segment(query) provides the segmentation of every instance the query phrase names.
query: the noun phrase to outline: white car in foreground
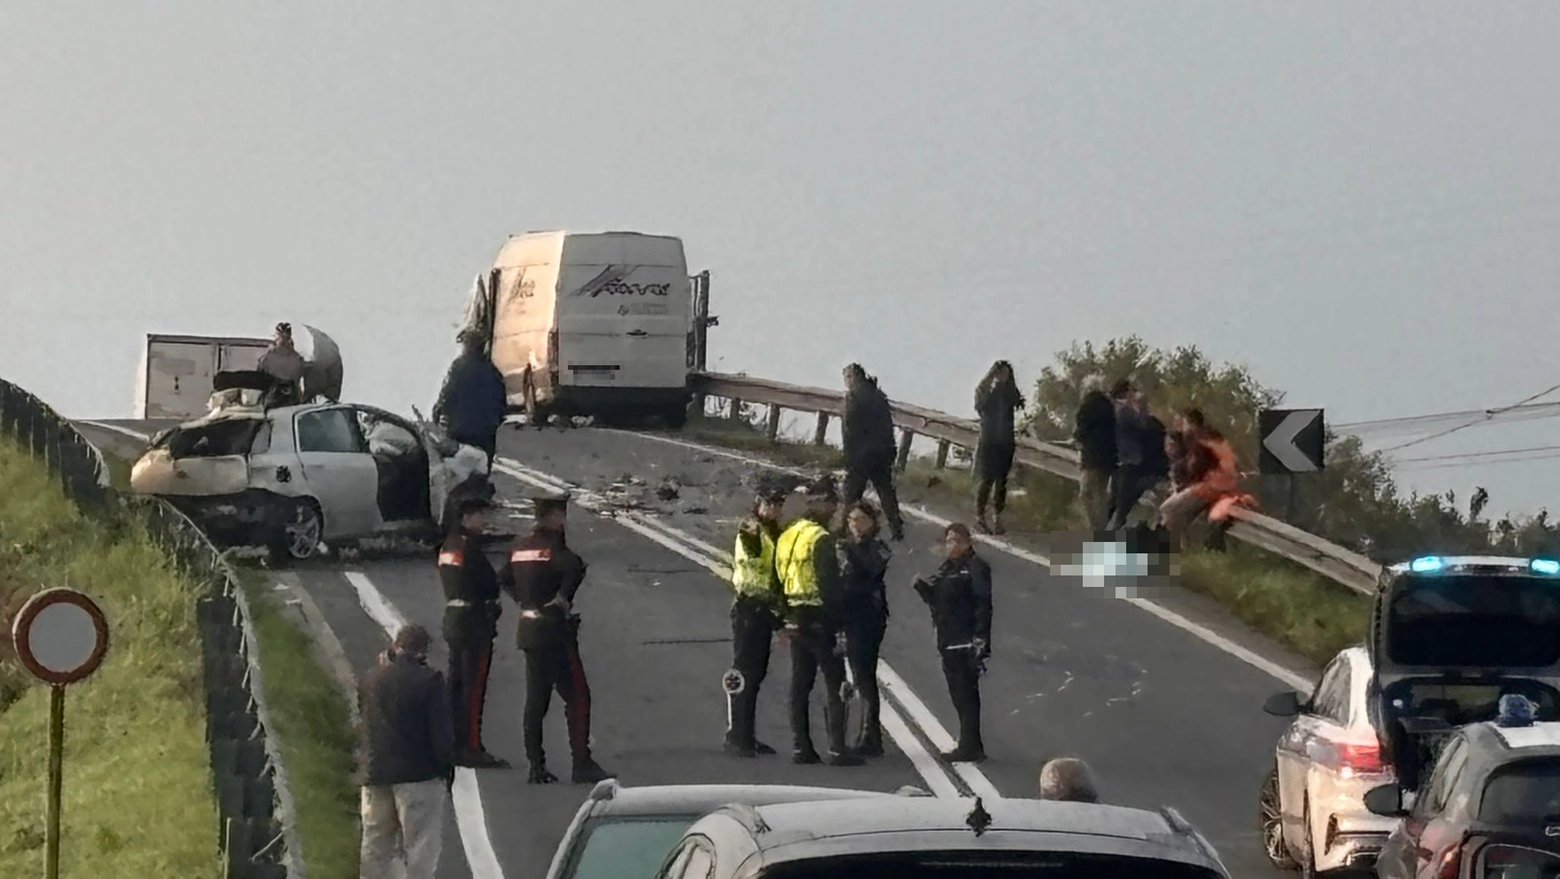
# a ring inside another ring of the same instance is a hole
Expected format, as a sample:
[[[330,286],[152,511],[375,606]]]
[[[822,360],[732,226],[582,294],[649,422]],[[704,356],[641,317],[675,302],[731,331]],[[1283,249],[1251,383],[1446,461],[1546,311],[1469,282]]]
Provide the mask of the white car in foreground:
[[[1327,666],[1311,695],[1283,692],[1269,699],[1263,710],[1270,714],[1294,718],[1276,747],[1276,764],[1263,785],[1259,802],[1266,853],[1273,864],[1282,869],[1297,869],[1306,876],[1369,868],[1398,820],[1380,817],[1367,810],[1363,798],[1369,790],[1394,780],[1394,772],[1382,755],[1377,732],[1370,719],[1369,696],[1373,671],[1369,653],[1363,646],[1342,650]]]
[[[300,560],[314,555],[321,545],[394,535],[428,538],[440,533],[451,496],[458,492],[491,492],[483,451],[449,441],[439,430],[369,406],[326,402],[264,409],[253,394],[236,395],[203,417],[158,434],[131,471],[132,491],[165,498],[201,525],[214,540],[230,546],[267,546],[277,558]]]

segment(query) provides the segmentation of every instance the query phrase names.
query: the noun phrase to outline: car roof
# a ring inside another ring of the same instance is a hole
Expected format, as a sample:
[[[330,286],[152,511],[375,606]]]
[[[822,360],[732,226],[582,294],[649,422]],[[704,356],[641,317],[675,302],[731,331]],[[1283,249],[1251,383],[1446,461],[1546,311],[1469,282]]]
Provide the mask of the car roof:
[[[591,793],[591,817],[613,816],[620,817],[684,814],[702,815],[728,804],[762,805],[893,796],[888,792],[826,787],[750,784],[717,784],[621,786],[614,779],[599,783]]]
[[[773,805],[749,809],[739,807],[721,810],[753,829],[755,842],[765,851],[807,843],[842,842],[852,849],[863,849],[863,836],[876,836],[881,846],[868,846],[865,850],[949,849],[951,840],[965,840],[969,848],[1020,848],[1033,845],[1033,833],[1075,838],[1082,847],[1097,848],[1100,843],[1137,844],[1173,850],[1200,862],[1208,857],[1202,838],[1174,810],[1152,811],[1111,805],[1027,799],[1000,799],[988,804],[963,798],[897,798],[881,806],[874,804],[830,802]],[[971,827],[971,817],[979,804],[991,821],[978,835]]]
[[[1474,724],[1470,732],[1479,738],[1485,738],[1498,749],[1511,752],[1513,757],[1519,757],[1560,755],[1560,722],[1536,722],[1526,726],[1501,726],[1492,720]]]

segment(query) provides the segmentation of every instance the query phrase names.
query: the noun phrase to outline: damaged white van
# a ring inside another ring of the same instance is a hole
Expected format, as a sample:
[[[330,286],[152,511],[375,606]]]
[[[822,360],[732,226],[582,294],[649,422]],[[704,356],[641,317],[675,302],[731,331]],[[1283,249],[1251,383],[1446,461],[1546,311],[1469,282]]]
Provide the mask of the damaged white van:
[[[591,416],[604,421],[654,416],[681,427],[690,401],[690,338],[692,297],[683,242],[677,237],[616,231],[591,233],[548,231],[512,235],[500,250],[491,272],[476,284],[466,326],[489,341],[492,361],[504,376],[511,408],[524,411],[532,424],[544,424],[550,416]]]

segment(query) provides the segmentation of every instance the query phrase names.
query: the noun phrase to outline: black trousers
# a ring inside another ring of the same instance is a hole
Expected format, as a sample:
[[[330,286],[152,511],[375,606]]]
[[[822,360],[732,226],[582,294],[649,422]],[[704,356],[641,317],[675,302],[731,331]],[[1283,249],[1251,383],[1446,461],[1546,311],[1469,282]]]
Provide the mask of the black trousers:
[[[887,616],[872,609],[853,615],[846,625],[847,659],[862,706],[860,731],[856,741],[857,747],[875,746],[880,748],[883,738],[880,718],[881,698],[876,673],[887,624]]]
[[[756,743],[756,710],[760,685],[767,676],[771,653],[775,619],[767,603],[753,598],[739,597],[733,604],[731,611],[733,655],[732,668],[742,676],[741,689],[734,693],[728,693],[728,725],[726,740],[734,745],[753,749]]]
[[[942,665],[950,696],[958,716],[959,724],[958,749],[967,752],[984,753],[981,731],[981,704],[978,669],[970,650],[960,650],[942,651]]]
[[[830,752],[837,755],[845,752],[845,708],[841,695],[841,686],[845,681],[845,666],[843,658],[835,654],[836,633],[830,627],[813,625],[794,630],[791,639],[791,680],[789,696],[789,709],[794,751],[799,754],[816,754],[810,731],[810,695],[820,669],[824,680],[824,716]]]
[[[842,491],[844,503],[848,505],[860,501],[869,482],[876,491],[892,535],[896,537],[902,536],[904,525],[893,481],[893,457],[891,456],[847,462],[847,472]]]
[[[981,444],[976,451],[976,466],[979,479],[976,494],[977,514],[983,516],[989,501],[994,501],[992,505],[995,512],[1000,516],[1006,505],[1009,478],[1016,449],[1014,444]]]
[[[451,695],[456,747],[458,751],[480,752],[484,750],[481,738],[481,732],[494,637],[466,639],[448,642],[449,658],[449,683]]]
[[[523,718],[525,749],[528,761],[534,765],[542,765],[545,760],[543,744],[543,724],[555,689],[564,703],[569,744],[574,761],[578,763],[590,760],[590,728],[591,696],[577,643],[571,640],[554,646],[525,650],[526,666],[526,700]]]
[[[1138,502],[1146,493],[1160,482],[1163,477],[1139,465],[1120,465],[1112,476],[1111,489],[1112,499],[1110,516],[1105,530],[1114,531],[1124,528]]]

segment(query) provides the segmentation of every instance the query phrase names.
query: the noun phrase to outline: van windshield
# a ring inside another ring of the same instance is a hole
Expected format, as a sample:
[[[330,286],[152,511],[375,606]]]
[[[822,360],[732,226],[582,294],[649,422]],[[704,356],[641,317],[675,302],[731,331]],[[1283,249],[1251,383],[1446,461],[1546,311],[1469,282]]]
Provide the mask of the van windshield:
[[[1405,575],[1395,588],[1387,614],[1387,655],[1392,663],[1414,666],[1543,667],[1560,662],[1560,582],[1538,577],[1469,573],[1440,575]]]
[[[956,879],[985,879],[989,877],[1037,877],[1041,879],[1218,879],[1222,875],[1209,868],[1176,862],[1125,856],[1061,852],[1005,851],[1001,852],[898,852],[834,857],[779,864],[764,869],[759,875],[763,879]]]

